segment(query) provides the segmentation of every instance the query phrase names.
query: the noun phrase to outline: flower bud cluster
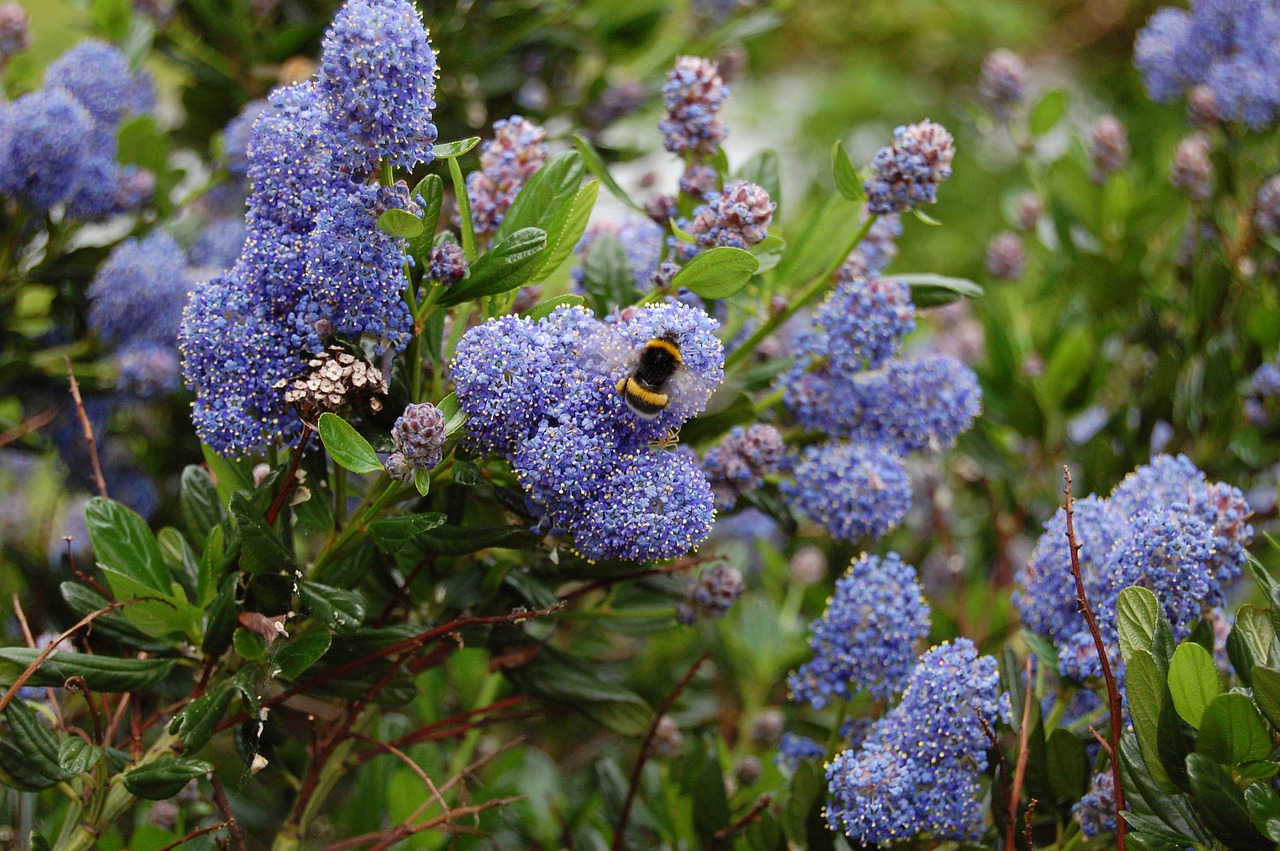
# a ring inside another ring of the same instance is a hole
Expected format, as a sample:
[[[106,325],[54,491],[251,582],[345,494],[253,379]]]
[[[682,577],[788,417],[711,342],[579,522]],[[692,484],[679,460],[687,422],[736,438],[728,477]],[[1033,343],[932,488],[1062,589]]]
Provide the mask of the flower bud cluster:
[[[691,152],[712,155],[727,136],[728,131],[718,114],[729,93],[718,72],[715,63],[703,58],[684,56],[678,58],[662,90],[666,114],[659,124],[666,150],[679,155]]]
[[[954,141],[950,133],[940,125],[927,120],[916,124],[895,128],[893,144],[878,151],[872,162],[872,175],[864,185],[870,212],[880,214],[909,211],[923,204],[937,202],[937,186],[950,175],[955,154]]]
[[[989,274],[999,280],[1016,280],[1022,277],[1027,260],[1022,240],[1014,232],[1005,230],[997,234],[988,244],[985,259],[985,266]]]
[[[588,558],[656,559],[682,556],[708,536],[714,517],[712,490],[690,450],[670,451],[650,445],[702,410],[723,376],[723,347],[714,332],[719,325],[700,310],[677,303],[630,309],[607,325],[582,308],[561,308],[537,322],[517,316],[497,317],[465,333],[451,365],[459,404],[468,417],[468,438],[484,451],[500,453],[510,460],[542,530],[573,535],[575,549]],[[670,394],[667,406],[648,419],[629,408],[617,386],[631,375],[647,343],[662,336],[675,341],[683,362],[662,389]]]
[[[763,188],[747,181],[739,180],[725,184],[720,191],[707,193],[706,204],[697,210],[692,226],[692,233],[703,248],[726,246],[744,249],[765,240],[776,206]]]
[[[685,597],[676,607],[676,620],[685,625],[693,625],[699,617],[718,618],[724,617],[734,601],[740,597],[746,588],[741,572],[733,566],[723,563],[718,563],[702,571],[696,580],[690,580],[687,586]]]
[[[429,264],[428,275],[432,281],[445,286],[450,286],[459,282],[465,277],[469,268],[464,251],[458,243],[448,242],[442,245],[433,248],[429,256]]]
[[[542,167],[547,157],[544,129],[517,114],[493,124],[494,138],[481,146],[480,169],[467,177],[467,194],[470,201],[473,225],[478,237],[484,239],[491,237],[497,230],[519,191],[532,174]]]
[[[1263,235],[1274,235],[1280,232],[1280,173],[1269,178],[1259,189],[1255,198],[1253,222],[1259,233]]]
[[[997,49],[987,56],[982,65],[978,86],[979,95],[995,119],[1002,122],[1010,119],[1014,109],[1026,98],[1027,72],[1025,64],[1014,52],[1004,49]]]
[[[393,426],[391,433],[396,450],[392,457],[399,456],[395,463],[396,468],[403,466],[409,470],[410,476],[396,476],[402,479],[410,478],[414,469],[430,470],[437,466],[442,458],[442,449],[446,438],[444,414],[434,405],[429,403],[409,404]],[[388,460],[387,469],[392,469],[392,461]]]
[[[1225,484],[1211,482],[1186,457],[1161,455],[1130,473],[1106,499],[1090,496],[1076,501],[1074,521],[1084,588],[1099,622],[1113,668],[1120,668],[1115,610],[1120,590],[1138,584],[1155,592],[1178,640],[1186,638],[1203,612],[1224,605],[1227,588],[1241,575],[1253,531],[1248,522],[1251,511],[1241,491]],[[1049,521],[1029,561],[1017,574],[1018,589],[1013,599],[1027,628],[1052,640],[1058,649],[1063,674],[1081,682],[1101,675],[1101,665],[1085,620],[1077,609],[1075,585],[1071,572],[1062,566],[1072,564],[1066,538],[1066,515],[1062,509]]]
[[[1210,159],[1210,140],[1202,134],[1196,133],[1181,140],[1173,153],[1170,169],[1170,179],[1173,186],[1183,192],[1194,202],[1203,203],[1211,197],[1213,188],[1213,168]]]
[[[1106,114],[1097,118],[1091,126],[1085,145],[1092,163],[1091,179],[1096,183],[1102,184],[1109,175],[1119,170],[1128,161],[1130,150],[1127,131],[1123,123],[1113,115]]]
[[[701,465],[713,487],[717,509],[724,510],[732,509],[741,495],[759,488],[763,483],[764,476],[777,471],[786,456],[787,450],[782,434],[772,425],[757,423],[745,429],[740,426],[734,427],[718,446],[708,451]]]
[[[28,48],[31,42],[28,16],[21,3],[11,0],[0,5],[0,68],[4,68],[14,56]]]

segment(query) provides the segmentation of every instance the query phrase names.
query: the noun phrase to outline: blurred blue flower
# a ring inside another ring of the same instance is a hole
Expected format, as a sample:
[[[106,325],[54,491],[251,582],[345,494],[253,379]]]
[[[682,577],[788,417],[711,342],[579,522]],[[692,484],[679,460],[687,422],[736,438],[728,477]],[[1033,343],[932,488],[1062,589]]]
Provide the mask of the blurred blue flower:
[[[87,293],[90,303],[88,322],[90,328],[104,341],[111,344],[146,342],[174,346],[182,312],[193,283],[188,274],[186,256],[177,242],[165,232],[157,230],[142,239],[130,238],[115,246],[90,283]]]
[[[0,107],[0,192],[13,196],[38,213],[42,213],[70,198],[78,188],[85,172],[85,164],[92,154],[94,121],[87,109],[64,88],[52,88],[32,92]]]

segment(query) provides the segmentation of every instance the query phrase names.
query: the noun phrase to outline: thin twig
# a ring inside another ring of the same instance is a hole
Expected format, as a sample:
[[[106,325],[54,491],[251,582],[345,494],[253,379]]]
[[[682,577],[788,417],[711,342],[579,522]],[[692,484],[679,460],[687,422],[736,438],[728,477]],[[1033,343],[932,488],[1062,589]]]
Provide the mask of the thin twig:
[[[1107,690],[1110,716],[1111,746],[1109,750],[1114,788],[1114,800],[1116,811],[1116,842],[1118,851],[1126,851],[1126,841],[1127,825],[1123,816],[1125,801],[1119,758],[1120,741],[1122,732],[1122,705],[1115,679],[1096,618],[1090,606],[1083,582],[1079,556],[1080,546],[1076,537],[1074,525],[1074,502],[1070,469],[1064,465],[1065,483],[1065,509],[1067,525],[1066,533],[1070,552],[1072,573],[1075,580],[1079,610],[1084,615],[1100,659]]]
[[[311,437],[313,430],[310,425],[304,422],[301,436],[291,459],[288,471],[282,482],[278,493],[265,516],[265,521],[269,527],[274,524],[292,488],[300,462]]]
[[[357,836],[326,846],[324,851],[347,851],[372,844],[374,849],[387,847],[417,833],[445,824],[445,817],[441,816],[416,825],[405,824]],[[522,800],[519,796],[493,800],[452,810],[450,816],[455,817],[477,814],[493,808],[505,806]],[[453,825],[448,829],[452,832],[466,832],[461,828]]]
[[[562,602],[567,602],[595,590],[605,589],[624,581],[639,579],[686,570],[706,562],[717,560],[718,556],[697,556],[682,558],[677,560],[671,564],[662,567],[613,576],[598,580],[576,588],[568,592],[560,598]]]
[[[714,833],[711,841],[706,848],[710,849],[717,847],[721,842],[759,818],[764,809],[771,803],[772,799],[771,795],[765,794],[759,800],[744,816],[728,826]]]
[[[97,488],[99,495],[104,498],[108,497],[107,487],[98,456],[92,425],[87,415],[70,359],[64,356],[64,362],[66,367],[70,390],[85,437]]]
[[[351,735],[355,738],[369,743],[382,750],[395,756],[411,770],[429,789],[434,799],[440,803],[444,815],[449,816],[449,805],[424,769],[415,762],[408,754],[391,744],[352,730]]]
[[[1035,848],[1032,833],[1032,823],[1035,809],[1039,801],[1034,798],[1029,798],[1024,825],[1024,840],[1028,851],[1034,851]]]
[[[212,825],[193,831],[180,839],[159,849],[159,851],[171,851],[182,846],[189,841],[199,836],[206,834],[225,828],[230,827],[231,822],[224,822]]]
[[[77,675],[67,679],[63,685],[66,690],[73,693],[82,693],[89,711],[94,731],[94,744],[101,746],[105,744],[103,737],[103,729],[100,716],[93,700],[93,694],[82,676]]]
[[[1024,704],[1019,733],[1019,747],[1014,775],[1009,795],[1008,820],[1006,824],[1006,847],[1012,851],[1015,847],[1016,828],[1018,823],[1020,797],[1024,781],[1029,752],[1029,732],[1032,703],[1031,659],[1029,655],[1025,661],[1025,675]]]
[[[40,413],[35,415],[20,423],[15,428],[0,435],[0,448],[8,445],[21,439],[27,435],[38,430],[48,424],[54,419],[56,412],[55,408],[50,408]]]
[[[693,664],[688,671],[672,689],[657,712],[645,736],[630,778],[628,789],[612,844],[612,851],[621,851],[631,809],[638,790],[641,773],[649,755],[651,745],[660,721],[670,711],[679,695],[689,683],[703,664],[711,658],[711,652],[706,650]]]
[[[221,784],[215,776],[211,776],[210,781],[214,794],[214,800],[226,820],[227,827],[231,837],[239,851],[247,851],[244,835],[235,817]]]

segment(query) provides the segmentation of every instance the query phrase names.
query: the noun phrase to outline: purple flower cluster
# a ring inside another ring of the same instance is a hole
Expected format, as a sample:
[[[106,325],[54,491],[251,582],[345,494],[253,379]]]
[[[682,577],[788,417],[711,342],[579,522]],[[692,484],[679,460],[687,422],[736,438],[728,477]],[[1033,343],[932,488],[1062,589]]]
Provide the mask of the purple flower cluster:
[[[1212,105],[1219,119],[1244,124],[1255,130],[1267,129],[1280,117],[1280,75],[1275,62],[1275,46],[1280,37],[1280,6],[1272,0],[1192,0],[1189,10],[1165,6],[1157,11],[1138,35],[1135,45],[1135,61],[1151,98],[1158,102],[1172,102],[1199,85],[1212,94]]]
[[[180,338],[185,381],[196,394],[193,415],[199,437],[222,454],[242,456],[295,436],[302,425],[298,413],[285,402],[282,387],[302,372],[309,357],[324,350],[334,337],[367,342],[376,353],[400,351],[411,337],[411,318],[400,296],[405,288],[403,243],[376,228],[377,219],[386,209],[410,209],[407,187],[377,187],[368,183],[382,161],[404,164],[430,160],[434,128],[430,122],[435,64],[421,19],[408,0],[349,0],[326,36],[319,81],[277,88],[253,125],[247,149],[247,174],[251,183],[243,249],[232,268],[195,290],[186,308]]]
[[[467,176],[467,193],[470,203],[473,224],[477,237],[484,239],[492,236],[497,230],[519,191],[525,183],[546,161],[547,152],[544,129],[516,114],[507,119],[499,120],[493,125],[494,139],[482,144],[480,156],[480,170]]]
[[[857,279],[878,277],[898,253],[897,240],[902,234],[902,225],[897,213],[887,213],[878,217],[859,244],[849,255],[837,271],[836,278],[838,282],[847,282]],[[864,210],[862,224],[869,213]]]
[[[718,72],[715,63],[703,58],[683,56],[678,58],[672,71],[668,72],[662,91],[666,114],[659,124],[666,150],[679,155],[687,153],[713,154],[729,133],[718,113],[729,93]]]
[[[937,186],[950,175],[955,154],[954,141],[950,133],[940,125],[927,120],[916,124],[895,128],[893,144],[878,151],[872,162],[872,175],[864,184],[869,212],[878,214],[906,212],[923,204],[936,202]]]
[[[895,552],[882,558],[867,554],[854,561],[844,576],[839,579],[824,616],[811,624],[809,644],[815,655],[788,679],[793,701],[809,703],[821,711],[829,702],[849,699],[855,691],[864,691],[876,698],[888,699],[898,694],[917,663],[915,644],[927,637],[931,616],[914,567],[903,562]]]
[[[1095,183],[1103,184],[1108,176],[1122,168],[1128,160],[1130,152],[1127,130],[1122,122],[1113,115],[1105,114],[1096,119],[1091,126],[1085,144],[1092,163],[1091,178]]]
[[[988,243],[985,260],[985,265],[988,273],[998,280],[1016,280],[1022,277],[1027,260],[1022,241],[1016,233],[1007,230],[999,233]]]
[[[0,68],[6,66],[13,56],[25,50],[30,44],[31,40],[28,17],[22,5],[12,1],[0,4]]]
[[[745,429],[738,425],[715,447],[708,451],[701,465],[712,485],[717,509],[724,510],[732,509],[741,495],[759,488],[763,483],[763,477],[778,470],[786,455],[786,447],[781,433],[772,425],[757,423]]]
[[[911,674],[900,703],[876,723],[860,748],[839,753],[826,768],[829,796],[826,815],[829,826],[864,845],[886,844],[925,834],[933,840],[975,840],[983,830],[983,786],[980,775],[987,767],[988,740],[981,722],[994,725],[1002,701],[995,659],[979,655],[971,641],[961,638],[934,648],[921,658]]]
[[[765,240],[776,206],[762,187],[748,181],[738,180],[725,184],[720,191],[707,193],[705,197],[706,203],[696,211],[691,232],[701,247],[708,248],[726,246],[744,249]]]
[[[981,394],[974,372],[952,356],[934,354],[906,360],[896,358],[903,337],[915,328],[915,312],[907,286],[898,280],[842,279],[814,315],[811,328],[795,340],[796,361],[780,379],[786,404],[800,425],[822,432],[834,441],[807,447],[794,471],[795,483],[784,488],[798,509],[823,524],[833,536],[845,540],[881,536],[900,521],[910,504],[910,489],[902,459],[903,454],[923,450],[936,451],[950,447],[980,412]]]
[[[717,563],[701,572],[697,579],[688,581],[685,597],[676,607],[676,620],[685,625],[693,625],[700,615],[710,618],[722,618],[731,606],[743,593],[745,586],[741,572],[733,566],[723,563]]]
[[[1173,186],[1183,192],[1194,202],[1203,203],[1211,197],[1213,186],[1213,168],[1210,158],[1210,143],[1208,137],[1200,133],[1195,133],[1180,141],[1173,154],[1170,166],[1170,179]]]
[[[1140,584],[1156,593],[1179,641],[1187,637],[1203,613],[1225,604],[1225,590],[1241,575],[1252,531],[1249,506],[1239,489],[1210,481],[1187,458],[1162,455],[1129,474],[1106,499],[1090,496],[1076,502],[1074,520],[1084,587],[1099,621],[1112,665],[1120,665],[1114,610],[1121,589]],[[1018,574],[1014,602],[1027,628],[1052,640],[1059,650],[1062,674],[1081,681],[1101,675],[1101,666],[1083,616],[1077,611],[1075,583],[1069,568],[1071,561],[1065,534],[1065,511],[1060,509],[1050,521],[1025,567]]]
[[[432,249],[429,258],[429,264],[428,275],[431,281],[444,286],[450,286],[462,280],[468,272],[469,267],[462,247],[456,243],[447,242]]]
[[[66,218],[79,221],[100,221],[118,213],[133,211],[150,200],[155,188],[154,175],[116,162],[116,132],[122,120],[154,110],[155,92],[149,75],[131,72],[123,53],[105,42],[90,40],[78,43],[47,67],[44,87],[0,107],[0,193],[14,197],[35,212],[43,214],[59,204],[66,204]]]
[[[723,346],[714,333],[719,325],[702,311],[679,303],[628,309],[612,323],[604,323],[582,308],[561,308],[537,322],[516,316],[497,317],[465,333],[451,367],[460,407],[468,416],[468,439],[484,451],[504,454],[511,462],[543,529],[573,534],[575,548],[587,558],[657,559],[681,556],[708,536],[714,519],[712,490],[691,451],[666,451],[650,446],[704,408],[714,388],[723,378]],[[618,383],[629,376],[647,342],[664,335],[674,339],[682,354],[682,366],[663,389],[671,395],[668,406],[653,418],[642,418],[630,409],[618,391]]]
[[[978,86],[978,94],[995,119],[1003,122],[1010,118],[1014,109],[1026,98],[1027,70],[1022,60],[1014,52],[1004,49],[997,49],[987,56],[982,65]]]

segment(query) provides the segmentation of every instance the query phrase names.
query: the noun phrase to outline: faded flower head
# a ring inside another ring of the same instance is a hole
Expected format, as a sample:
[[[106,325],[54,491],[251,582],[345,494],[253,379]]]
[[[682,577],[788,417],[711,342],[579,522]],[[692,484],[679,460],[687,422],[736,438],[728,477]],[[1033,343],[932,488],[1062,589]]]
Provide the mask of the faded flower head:
[[[387,383],[381,371],[367,361],[338,346],[332,346],[310,358],[305,365],[305,371],[293,381],[280,380],[275,389],[283,391],[283,401],[297,407],[305,420],[312,421],[325,412],[335,412],[348,404],[362,402],[375,412],[382,409],[382,397],[388,392]]]
[[[494,138],[481,146],[480,170],[469,174],[467,180],[467,193],[470,202],[473,222],[477,235],[483,238],[492,237],[525,182],[546,162],[547,154],[544,129],[516,114],[507,119],[499,120],[493,124]]]

